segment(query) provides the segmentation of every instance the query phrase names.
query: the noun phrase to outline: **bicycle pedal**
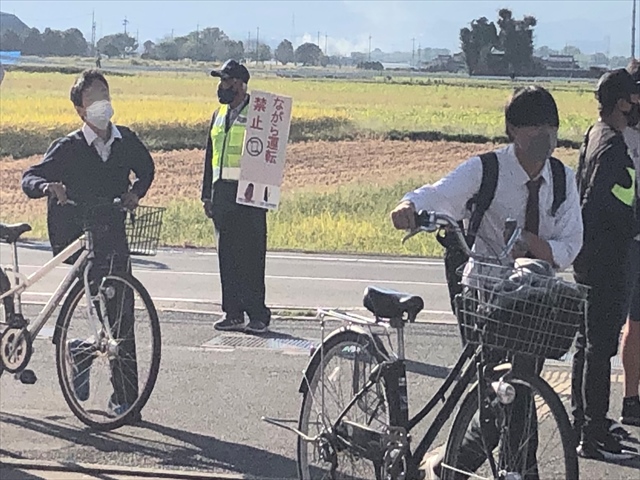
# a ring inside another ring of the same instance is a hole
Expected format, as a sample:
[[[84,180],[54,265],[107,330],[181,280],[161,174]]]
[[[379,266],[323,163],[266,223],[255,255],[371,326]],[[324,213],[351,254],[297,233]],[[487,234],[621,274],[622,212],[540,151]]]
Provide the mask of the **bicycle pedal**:
[[[32,385],[36,383],[37,381],[37,377],[35,373],[31,370],[23,370],[19,375],[19,380],[20,380],[22,384],[28,385]]]

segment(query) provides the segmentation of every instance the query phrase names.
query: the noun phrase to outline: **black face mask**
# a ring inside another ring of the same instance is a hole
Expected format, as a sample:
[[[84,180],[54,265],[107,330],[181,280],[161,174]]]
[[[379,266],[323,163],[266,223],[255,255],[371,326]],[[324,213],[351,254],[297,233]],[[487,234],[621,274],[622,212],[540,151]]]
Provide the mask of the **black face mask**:
[[[640,123],[640,106],[637,104],[632,104],[631,108],[628,112],[624,112],[627,122],[628,127],[633,127]]]
[[[219,85],[217,92],[218,98],[220,103],[223,104],[231,104],[234,99],[236,95],[235,90],[234,92],[233,88],[229,88],[225,89],[220,86]]]

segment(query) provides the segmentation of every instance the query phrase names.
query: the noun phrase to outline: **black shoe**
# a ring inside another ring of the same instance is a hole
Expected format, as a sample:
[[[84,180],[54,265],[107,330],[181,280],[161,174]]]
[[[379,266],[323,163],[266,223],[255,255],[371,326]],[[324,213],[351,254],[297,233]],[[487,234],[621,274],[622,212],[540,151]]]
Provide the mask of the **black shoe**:
[[[245,321],[243,316],[238,318],[234,317],[229,317],[225,316],[224,318],[214,323],[214,329],[221,331],[234,331],[241,332],[245,331]]]
[[[610,432],[606,432],[599,435],[591,437],[584,436],[577,449],[577,453],[580,457],[598,460],[619,461],[629,460],[638,457],[638,451],[634,448],[620,443]]]
[[[258,320],[250,320],[249,324],[246,327],[244,331],[248,333],[260,334],[268,332],[269,329],[267,324],[265,322]]]
[[[636,396],[634,397],[624,398],[623,403],[622,414],[620,418],[620,422],[625,425],[638,426],[640,427],[640,397]]]
[[[630,439],[632,436],[621,424],[614,420],[607,417],[605,420],[607,424],[608,432],[613,435],[613,437],[619,441],[624,441]]]

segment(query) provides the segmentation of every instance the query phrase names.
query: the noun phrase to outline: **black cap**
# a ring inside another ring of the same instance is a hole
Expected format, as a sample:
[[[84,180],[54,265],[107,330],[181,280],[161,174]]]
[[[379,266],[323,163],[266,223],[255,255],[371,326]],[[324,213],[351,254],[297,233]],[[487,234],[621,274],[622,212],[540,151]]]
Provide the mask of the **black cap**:
[[[604,73],[599,80],[597,85],[596,96],[600,104],[605,105],[612,105],[620,99],[629,99],[631,94],[640,94],[640,87],[629,72],[625,69],[619,69]]]
[[[219,70],[211,70],[211,76],[218,77],[222,79],[230,79],[228,78],[238,79],[243,81],[243,83],[249,83],[250,75],[246,67],[235,60],[231,59],[225,62]]]

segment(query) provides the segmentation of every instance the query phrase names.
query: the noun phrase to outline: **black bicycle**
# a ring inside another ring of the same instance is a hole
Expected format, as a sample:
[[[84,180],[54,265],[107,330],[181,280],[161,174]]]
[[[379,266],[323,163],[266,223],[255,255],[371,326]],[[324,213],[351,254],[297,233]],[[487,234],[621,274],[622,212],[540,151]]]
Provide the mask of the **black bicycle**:
[[[302,403],[297,429],[270,418],[262,419],[298,434],[298,467],[300,479],[363,479],[408,480],[424,478],[419,466],[459,404],[445,447],[436,468],[441,479],[475,478],[509,480],[534,479],[579,479],[575,436],[561,400],[540,374],[544,358],[558,359],[569,350],[578,327],[586,312],[586,288],[555,277],[551,268],[542,262],[511,262],[507,260],[522,230],[515,228],[503,251],[491,258],[482,257],[470,251],[456,222],[448,215],[422,211],[417,217],[418,228],[405,237],[446,228],[454,232],[471,259],[465,267],[463,278],[464,293],[456,298],[458,319],[465,346],[457,362],[440,388],[415,416],[409,416],[404,339],[406,324],[415,321],[424,301],[417,296],[370,287],[365,291],[364,306],[375,315],[373,319],[334,310],[320,310],[322,341],[306,368],[300,388]],[[414,446],[410,432],[441,403],[440,409],[421,442]],[[324,331],[326,318],[342,320],[347,323],[325,337]],[[396,348],[392,348],[391,335],[394,331],[397,339]]]

